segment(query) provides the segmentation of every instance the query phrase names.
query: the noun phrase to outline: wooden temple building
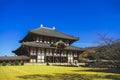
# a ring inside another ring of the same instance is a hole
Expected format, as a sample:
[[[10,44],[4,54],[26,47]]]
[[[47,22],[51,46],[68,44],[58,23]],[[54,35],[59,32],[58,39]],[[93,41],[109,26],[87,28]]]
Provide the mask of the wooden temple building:
[[[29,58],[28,62],[37,63],[43,63],[47,62],[54,63],[61,63],[76,62],[74,61],[79,62],[79,56],[84,50],[78,47],[72,46],[72,42],[73,43],[78,40],[79,40],[79,38],[66,34],[56,30],[55,27],[51,28],[47,28],[42,25],[37,29],[31,30],[27,33],[27,34],[23,39],[19,41],[21,44],[21,46],[17,49],[12,52],[14,53],[18,56],[25,56],[29,57]]]

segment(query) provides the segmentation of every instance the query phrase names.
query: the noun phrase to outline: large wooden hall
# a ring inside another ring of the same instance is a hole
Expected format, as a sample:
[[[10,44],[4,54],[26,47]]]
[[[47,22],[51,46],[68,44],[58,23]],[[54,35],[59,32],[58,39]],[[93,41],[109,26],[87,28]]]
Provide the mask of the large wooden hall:
[[[49,28],[45,27],[41,24],[39,28],[32,30],[31,29],[23,39],[19,41],[21,44],[21,46],[17,49],[12,52],[14,53],[18,56],[25,56],[29,57],[29,58],[28,62],[37,63],[43,63],[47,62],[52,63],[62,63],[75,62],[79,62],[79,56],[84,50],[81,48],[73,46],[72,45],[74,42],[79,40],[79,38],[77,37],[72,36],[61,32],[55,29],[55,27],[51,28]]]

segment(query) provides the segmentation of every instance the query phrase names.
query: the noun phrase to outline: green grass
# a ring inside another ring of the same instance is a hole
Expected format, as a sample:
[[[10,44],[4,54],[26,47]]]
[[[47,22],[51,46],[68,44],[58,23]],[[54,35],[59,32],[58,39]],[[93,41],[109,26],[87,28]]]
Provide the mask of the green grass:
[[[93,68],[89,68],[73,67],[67,67],[53,66],[37,65],[27,65],[23,66],[0,66],[0,80],[120,80],[120,75],[118,71],[116,74],[116,70],[114,73],[114,71],[112,72],[106,69]]]

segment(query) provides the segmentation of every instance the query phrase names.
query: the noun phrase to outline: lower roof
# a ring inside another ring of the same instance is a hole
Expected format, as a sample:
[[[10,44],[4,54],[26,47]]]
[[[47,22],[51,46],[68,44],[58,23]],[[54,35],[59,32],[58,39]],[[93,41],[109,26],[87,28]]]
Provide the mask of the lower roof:
[[[35,47],[50,48],[54,48],[52,49],[57,48],[50,45],[52,44],[47,43],[34,42],[23,42],[22,45],[30,46]],[[83,51],[85,49],[74,46],[66,46],[65,49],[68,50],[72,50]]]

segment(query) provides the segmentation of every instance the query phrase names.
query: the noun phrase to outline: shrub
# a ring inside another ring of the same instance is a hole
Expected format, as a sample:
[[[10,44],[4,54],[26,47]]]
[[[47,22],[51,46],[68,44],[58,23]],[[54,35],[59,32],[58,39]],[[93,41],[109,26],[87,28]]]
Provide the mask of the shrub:
[[[2,62],[2,66],[6,66],[8,64],[6,62]]]
[[[15,61],[14,64],[15,65],[17,66],[21,63],[19,61]]]

